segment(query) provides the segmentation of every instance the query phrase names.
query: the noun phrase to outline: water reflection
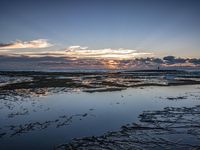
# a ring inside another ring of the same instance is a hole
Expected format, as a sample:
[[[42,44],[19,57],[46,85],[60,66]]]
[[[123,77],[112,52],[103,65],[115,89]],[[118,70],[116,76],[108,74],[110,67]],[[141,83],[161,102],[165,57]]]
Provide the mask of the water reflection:
[[[48,120],[41,122],[33,122],[24,124],[16,125],[9,125],[8,128],[8,133],[2,133],[2,136],[6,135],[6,134],[10,136],[10,137],[18,135],[32,131],[36,130],[40,130],[48,128],[50,126],[54,126],[56,128],[62,127],[63,126],[70,125],[72,122],[74,118],[81,120],[89,115],[92,116],[94,116],[91,113],[92,110],[91,109],[89,113],[80,114],[76,114],[69,116],[64,115],[60,116],[57,118],[53,120]]]
[[[2,118],[0,124],[0,149],[27,149],[28,147],[23,144],[25,139],[31,140],[27,144],[34,145],[33,149],[52,149],[53,145],[57,145],[60,143],[69,142],[72,138],[76,138],[85,136],[100,135],[108,131],[118,130],[123,125],[128,128],[125,124],[140,121],[138,117],[145,110],[149,110],[149,112],[144,112],[145,116],[150,119],[155,117],[158,119],[163,116],[151,115],[157,112],[152,110],[161,110],[165,108],[180,107],[180,111],[183,107],[190,106],[195,108],[199,103],[200,98],[199,91],[199,75],[195,73],[171,71],[167,72],[134,72],[76,73],[17,73],[7,72],[3,74],[9,78],[15,76],[12,80],[21,77],[19,81],[6,84],[0,86],[0,117]],[[45,144],[39,144],[41,136],[46,136]],[[169,113],[163,114],[162,111],[158,111],[164,116],[169,116],[173,117],[174,114]],[[169,85],[186,85],[191,83],[191,85],[178,87]],[[139,130],[134,136],[142,135]],[[25,75],[28,80],[21,80]],[[8,144],[12,141],[16,143],[12,145]],[[189,130],[192,134],[194,130]],[[156,120],[150,120],[155,122]]]
[[[191,149],[196,150],[200,149],[200,144],[199,146],[200,138],[200,121],[199,117],[200,113],[200,105],[193,107],[185,107],[181,108],[177,107],[167,107],[163,110],[157,111],[145,111],[139,116],[140,120],[139,124],[137,123],[129,124],[122,126],[120,131],[110,132],[107,133],[102,136],[96,136],[88,137],[77,139],[72,140],[71,143],[58,145],[56,148],[57,150],[64,149],[128,149],[132,148],[137,149],[147,149],[151,150],[158,149],[180,149],[178,150],[187,149]]]

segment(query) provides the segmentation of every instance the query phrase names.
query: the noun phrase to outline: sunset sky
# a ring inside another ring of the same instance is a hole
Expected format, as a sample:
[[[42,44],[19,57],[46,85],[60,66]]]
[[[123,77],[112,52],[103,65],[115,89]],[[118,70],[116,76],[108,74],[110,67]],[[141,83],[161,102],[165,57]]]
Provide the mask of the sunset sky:
[[[111,69],[122,68],[146,68],[159,65],[166,66],[172,66],[178,64],[177,66],[187,66],[198,67],[200,64],[200,1],[198,0],[103,0],[15,0],[0,0],[0,69],[27,69],[29,70],[34,69],[51,68],[55,69],[72,68],[107,68]],[[174,57],[165,57],[167,56],[176,56]]]

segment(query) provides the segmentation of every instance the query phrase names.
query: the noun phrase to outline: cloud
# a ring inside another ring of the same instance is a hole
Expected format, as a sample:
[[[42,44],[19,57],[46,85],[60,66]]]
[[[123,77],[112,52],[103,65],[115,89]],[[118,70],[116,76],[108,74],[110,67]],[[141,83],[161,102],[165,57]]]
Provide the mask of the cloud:
[[[200,59],[193,58],[195,59],[189,59],[188,62],[196,65],[200,65]]]
[[[76,46],[70,46],[65,49],[52,51],[52,50],[46,51],[48,50],[32,51],[33,50],[22,52],[23,51],[2,50],[0,57],[0,70],[15,70],[19,69],[24,70],[47,70],[56,69],[60,70],[64,69],[157,69],[158,65],[162,69],[171,68],[176,69],[183,68],[181,69],[188,68],[200,68],[200,59],[192,58],[183,58],[172,56],[166,56],[163,58],[156,58],[152,53],[142,52],[136,51],[138,50],[120,48],[118,49],[107,48],[103,49],[89,49],[88,47]],[[17,43],[21,43],[27,47],[33,47],[33,45],[36,47],[44,47],[36,45],[30,43],[39,43],[42,42],[35,42],[31,41],[27,42],[19,42]],[[13,44],[1,44],[0,48],[1,47],[11,47],[11,45],[20,45],[12,43]],[[33,41],[38,41],[37,39]]]
[[[191,69],[189,68],[195,69],[199,69],[200,67],[200,59],[196,59],[182,58],[185,62],[181,63],[178,61],[173,61],[173,63],[166,62],[166,58],[160,59],[162,58],[158,58],[150,57],[145,58],[123,59],[108,59],[104,58],[100,59],[86,58],[76,58],[64,56],[59,56],[57,57],[42,55],[39,57],[33,57],[21,55],[11,56],[4,56],[0,55],[0,70],[56,70],[77,69],[157,69],[158,65],[162,69]],[[175,60],[180,58],[178,58],[174,57]]]
[[[0,43],[0,50],[15,49],[31,48],[44,48],[52,46],[52,44],[48,43],[48,40],[44,39],[36,39],[38,40],[26,41],[21,41],[19,40],[15,42],[9,43]]]
[[[174,57],[176,56],[167,56],[162,59],[166,62],[164,63],[171,64],[181,64],[185,63],[190,59],[178,58]]]
[[[88,47],[76,46],[69,46],[68,48],[60,50],[52,50],[46,51],[48,50],[42,51],[19,51],[9,51],[8,50],[7,55],[14,56],[19,56],[24,55],[22,56],[37,57],[51,56],[54,57],[68,57],[82,59],[88,58],[91,59],[116,59],[120,60],[125,59],[132,59],[138,57],[149,57],[153,55],[152,53],[142,52],[138,52],[137,50],[127,49],[122,48],[116,49],[107,48],[103,49],[89,49]]]
[[[65,51],[48,51],[34,52],[30,51],[32,52],[29,51],[25,51],[27,52],[17,52],[8,54],[6,55],[13,56],[21,56],[36,57],[67,57]]]
[[[100,59],[104,58],[115,59],[131,59],[137,57],[143,57],[150,56],[153,54],[151,53],[141,52],[137,52],[137,50],[127,49],[122,48],[118,49],[113,49],[109,48],[103,49],[89,49],[88,47],[74,46],[70,46],[64,51],[66,52],[65,54],[70,57],[85,58],[91,58]]]
[[[89,48],[87,47],[75,46],[70,46],[69,45],[68,50],[74,51],[72,50],[84,50]]]

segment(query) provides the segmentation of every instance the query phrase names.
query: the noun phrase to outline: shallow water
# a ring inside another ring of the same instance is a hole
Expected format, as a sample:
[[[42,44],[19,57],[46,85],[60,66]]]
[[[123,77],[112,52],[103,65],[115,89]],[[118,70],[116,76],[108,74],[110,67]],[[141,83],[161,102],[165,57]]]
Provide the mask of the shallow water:
[[[6,133],[0,140],[0,149],[6,150],[15,149],[52,149],[56,145],[70,141],[73,138],[77,138],[95,135],[101,135],[106,132],[118,130],[121,126],[126,124],[139,121],[138,117],[144,110],[160,110],[168,106],[179,107],[192,107],[200,104],[200,85],[187,85],[183,86],[172,86],[160,87],[154,86],[131,88],[122,91],[100,92],[89,93],[78,91],[55,94],[46,94],[46,96],[33,97],[29,98],[29,97],[20,99],[20,95],[17,100],[8,102],[4,99],[0,99],[0,116],[1,120],[0,125],[0,133]],[[30,124],[35,127],[24,130],[13,135],[14,131],[9,125],[14,125],[16,130],[20,127],[16,125],[22,125],[23,128],[25,124]],[[170,97],[184,97],[183,99],[171,100],[167,99]],[[7,107],[12,104],[12,108]]]

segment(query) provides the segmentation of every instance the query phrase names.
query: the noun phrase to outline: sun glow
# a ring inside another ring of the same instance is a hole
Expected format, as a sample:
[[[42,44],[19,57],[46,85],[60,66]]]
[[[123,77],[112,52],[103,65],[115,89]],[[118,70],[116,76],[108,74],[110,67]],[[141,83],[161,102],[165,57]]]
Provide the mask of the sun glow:
[[[105,68],[110,69],[119,69],[119,67],[120,63],[116,60],[105,60],[102,62]]]

